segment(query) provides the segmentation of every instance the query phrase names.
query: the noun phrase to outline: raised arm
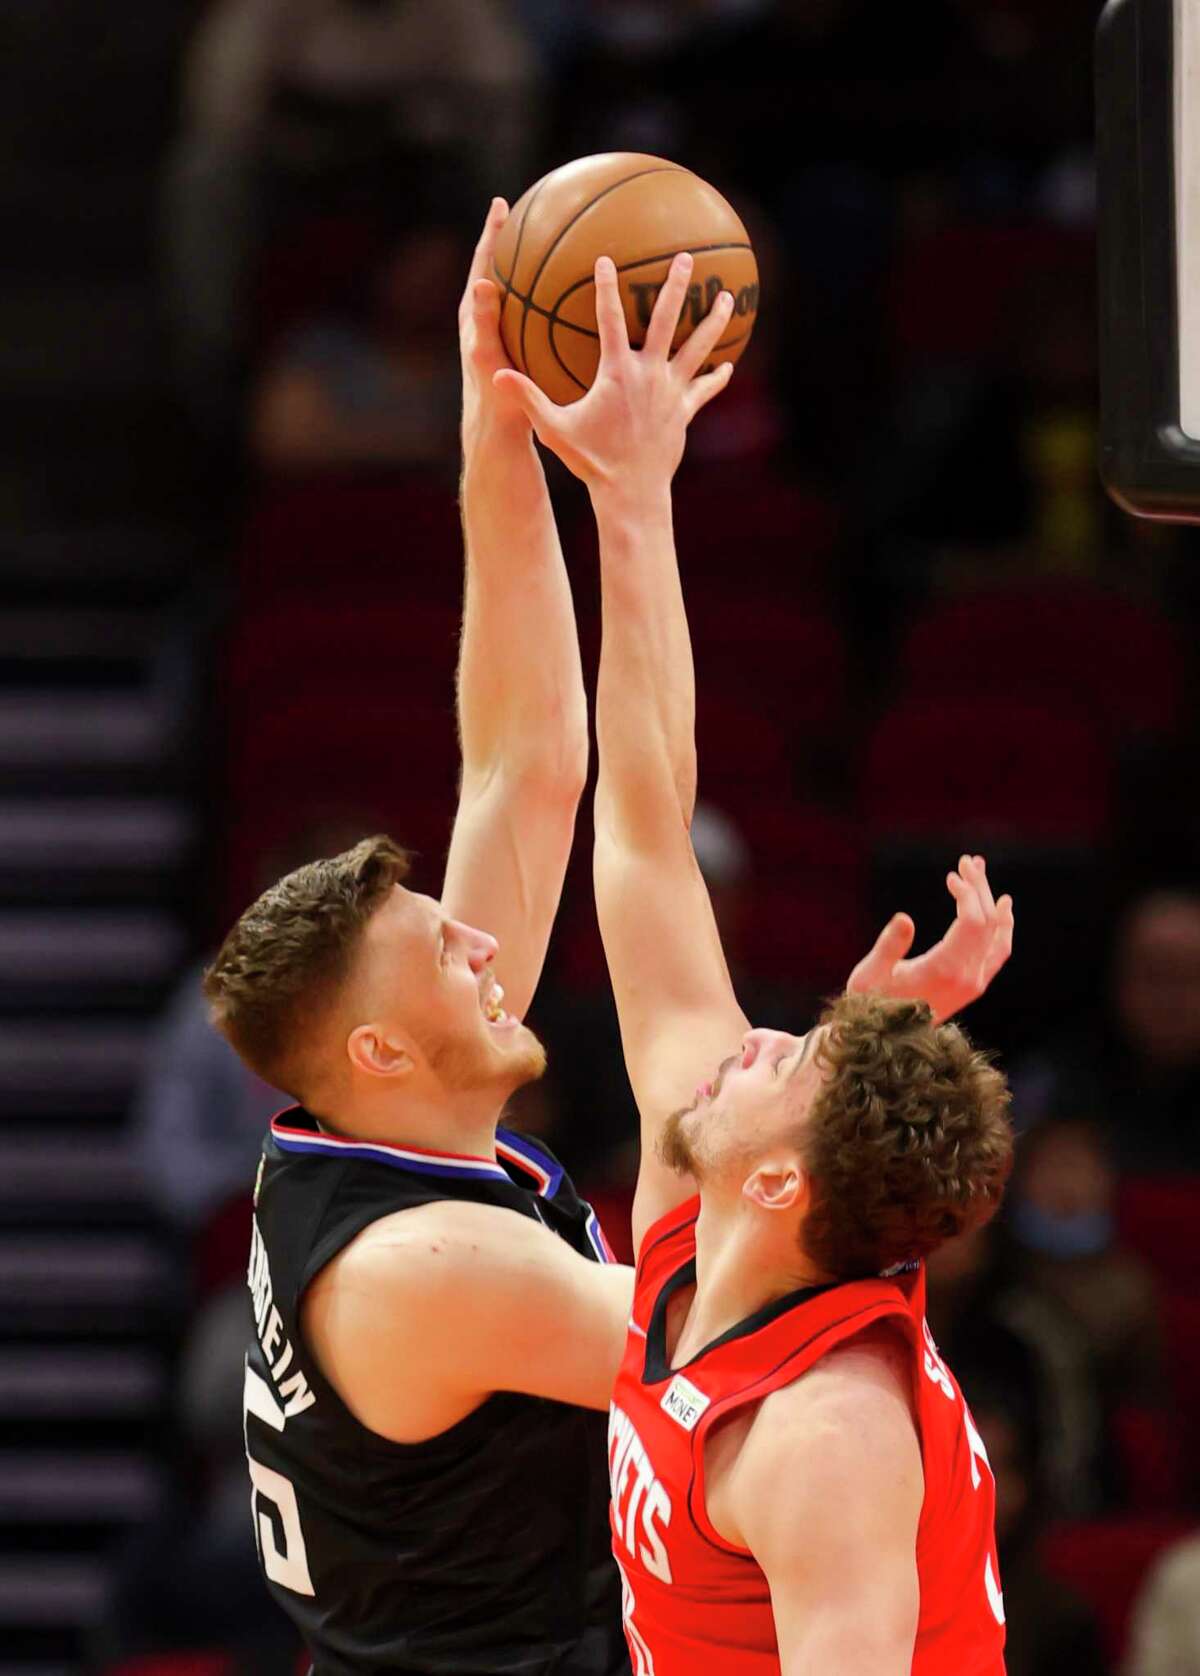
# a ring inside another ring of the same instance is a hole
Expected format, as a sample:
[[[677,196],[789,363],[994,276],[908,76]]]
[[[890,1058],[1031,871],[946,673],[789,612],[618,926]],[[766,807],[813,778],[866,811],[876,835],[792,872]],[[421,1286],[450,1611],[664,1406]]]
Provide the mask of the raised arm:
[[[479,242],[459,311],[464,380],[462,505],[466,555],[464,614],[458,685],[458,712],[462,754],[460,800],[445,874],[443,904],[450,916],[486,929],[500,944],[495,966],[511,1015],[524,1017],[537,985],[562,887],[587,768],[587,714],[572,598],[544,475],[527,417],[493,390],[492,375],[508,365],[499,333],[499,295],[490,278],[492,249],[508,210],[496,199]]]
[[[657,304],[642,352],[630,350],[613,263],[603,258],[596,266],[596,292],[602,363],[592,391],[572,407],[558,409],[516,373],[500,378],[529,413],[540,436],[589,487],[600,535],[603,634],[597,701],[599,761],[594,868],[598,913],[620,1021],[626,1063],[642,1118],[642,1164],[635,1213],[635,1238],[690,1190],[657,1161],[657,1143],[665,1118],[692,1098],[698,1082],[735,1049],[747,1025],[733,990],[707,892],[695,860],[689,830],[695,795],[694,682],[691,650],[672,532],[670,485],[684,450],[687,425],[695,412],[727,383],[730,368],[701,371],[729,316],[732,300],[725,293],[672,360],[670,350],[691,273],[691,257],[676,257]]]

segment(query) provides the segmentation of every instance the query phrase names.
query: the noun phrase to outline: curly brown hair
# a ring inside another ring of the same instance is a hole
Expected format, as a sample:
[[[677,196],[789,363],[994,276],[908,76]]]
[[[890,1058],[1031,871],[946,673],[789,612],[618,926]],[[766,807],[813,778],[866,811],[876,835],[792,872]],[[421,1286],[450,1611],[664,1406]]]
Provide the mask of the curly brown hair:
[[[935,1025],[927,1004],[851,994],[832,1003],[819,1022],[826,1027],[815,1048],[824,1079],[805,1125],[803,1145],[813,1196],[802,1234],[806,1251],[827,1272],[841,1279],[873,1275],[928,1254],[951,1237],[987,1222],[998,1207],[1012,1166],[1013,1144],[1006,1079],[955,1024]]]
[[[281,878],[241,915],[203,977],[213,1022],[247,1064],[263,1080],[301,1099],[315,1071],[309,1044],[314,1036],[313,1025],[347,976],[366,925],[395,884],[404,880],[409,870],[409,855],[387,836],[377,835],[332,858],[313,861]]]

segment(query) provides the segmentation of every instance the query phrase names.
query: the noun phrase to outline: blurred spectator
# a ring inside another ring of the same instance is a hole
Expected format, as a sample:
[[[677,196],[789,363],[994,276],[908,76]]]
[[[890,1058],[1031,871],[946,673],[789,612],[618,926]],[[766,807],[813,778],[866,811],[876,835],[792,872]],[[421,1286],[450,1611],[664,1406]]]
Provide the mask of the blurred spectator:
[[[536,135],[538,63],[506,0],[291,0],[217,0],[202,16],[185,63],[182,132],[165,177],[165,257],[181,370],[195,406],[215,423],[222,415],[212,410],[228,397],[244,337],[247,288],[257,252],[279,222],[349,201],[399,205],[434,174],[474,218],[495,191],[514,196],[525,186]]]
[[[448,464],[456,457],[460,386],[455,315],[447,300],[455,296],[470,254],[453,228],[426,223],[407,230],[363,282],[364,298],[349,300],[342,310],[303,323],[278,347],[261,374],[252,403],[251,434],[253,452],[261,466],[282,471],[383,464],[395,466]]]
[[[1037,1434],[1047,1507],[1054,1512],[1088,1510],[1091,1502],[1091,1469],[1099,1448],[1102,1429],[1099,1405],[1079,1333],[1063,1309],[1051,1300],[1016,1292],[1010,1282],[1004,1259],[1004,1241],[998,1225],[994,1224],[948,1242],[930,1258],[927,1269],[928,1317],[934,1336],[956,1373],[969,1404],[981,1403],[989,1391],[1000,1388],[1008,1404],[1019,1403]]]
[[[268,1086],[248,1071],[223,1037],[211,1026],[200,983],[207,958],[183,974],[156,1027],[132,1116],[133,1140],[149,1200],[166,1227],[188,1241],[201,1234],[231,1200],[248,1200],[269,1118],[292,1102],[290,1095]],[[380,824],[367,810],[301,824],[295,833],[258,860],[253,895],[315,856],[338,854]]]
[[[1130,1650],[1124,1669],[1124,1676],[1200,1676],[1200,1534],[1171,1549],[1155,1564],[1144,1585],[1134,1609]]]
[[[1111,1497],[1124,1504],[1170,1503],[1173,1497],[1174,1433],[1169,1411],[1159,1301],[1155,1279],[1141,1259],[1118,1244],[1114,1226],[1116,1178],[1107,1146],[1095,1124],[1083,1119],[1059,1118],[1046,1120],[1025,1137],[1007,1207],[1008,1271],[1015,1290],[1059,1305],[1076,1329],[1078,1344],[1103,1417],[1107,1462],[1096,1462],[1109,1473]]]
[[[211,1026],[201,987],[203,962],[191,967],[180,981],[155,1031],[145,1074],[133,1109],[133,1139],[150,1203],[168,1228],[189,1239],[231,1198],[249,1193],[269,1118],[289,1103],[286,1095],[264,1083],[246,1069],[226,1041]]]
[[[1044,1570],[1038,1545],[1045,1518],[1041,1452],[1035,1421],[1021,1400],[996,1389],[979,1393],[972,1402],[974,1420],[986,1447],[996,1487],[996,1533],[1007,1625],[1005,1664],[1008,1676],[1106,1676],[1109,1668],[1103,1653],[1099,1629],[1088,1605]]]
[[[1154,891],[1135,900],[1119,923],[1110,969],[1108,1003],[1104,1017],[1062,1039],[1018,1069],[1013,1079],[1017,1114],[1025,1124],[1044,1116],[1087,1112],[1108,1126],[1118,1162],[1129,1169],[1200,1171],[1200,892],[1190,888]]]
[[[1109,1507],[1172,1505],[1178,1493],[1176,1435],[1165,1392],[1157,1296],[1148,1272],[1139,1260],[1115,1244],[1112,1226],[1113,1177],[1103,1148],[1088,1124],[1055,1122],[1025,1138],[1005,1222],[950,1242],[931,1259],[928,1268],[928,1310],[932,1331],[957,1373],[970,1404],[995,1385],[1018,1395],[1036,1424],[1042,1447],[1042,1492],[1048,1514],[1083,1518]]]

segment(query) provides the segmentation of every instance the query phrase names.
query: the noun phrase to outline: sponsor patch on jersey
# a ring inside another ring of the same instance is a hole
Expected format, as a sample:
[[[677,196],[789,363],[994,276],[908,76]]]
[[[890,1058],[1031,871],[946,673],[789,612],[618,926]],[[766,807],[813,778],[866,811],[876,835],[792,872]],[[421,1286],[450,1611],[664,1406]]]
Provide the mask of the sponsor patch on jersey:
[[[711,1399],[694,1386],[691,1382],[678,1373],[673,1379],[661,1402],[661,1409],[686,1431],[691,1433],[710,1404]]]

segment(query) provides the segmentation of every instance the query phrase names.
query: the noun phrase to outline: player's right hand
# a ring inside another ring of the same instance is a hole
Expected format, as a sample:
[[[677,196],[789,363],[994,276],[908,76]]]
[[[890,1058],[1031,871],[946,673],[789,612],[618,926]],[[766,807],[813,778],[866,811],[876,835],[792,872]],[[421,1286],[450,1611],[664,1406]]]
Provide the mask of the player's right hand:
[[[495,244],[510,212],[504,198],[492,200],[474,255],[458,311],[458,320],[463,379],[463,448],[470,450],[485,423],[523,435],[528,434],[529,422],[517,406],[502,399],[493,388],[494,374],[511,366],[500,333],[501,296],[492,276]]]
[[[613,493],[636,507],[644,495],[655,499],[668,488],[684,452],[687,428],[696,412],[724,388],[733,370],[729,363],[703,371],[730,318],[734,300],[728,292],[719,293],[709,312],[672,357],[671,346],[687,295],[693,265],[690,253],[677,254],[657,300],[642,350],[631,348],[614,263],[602,256],[595,268],[596,312],[601,349],[599,368],[591,388],[576,403],[557,406],[528,378],[512,369],[498,369],[493,378],[496,390],[531,422],[539,439],[596,495]]]

